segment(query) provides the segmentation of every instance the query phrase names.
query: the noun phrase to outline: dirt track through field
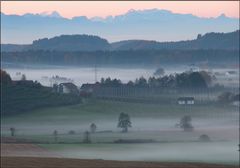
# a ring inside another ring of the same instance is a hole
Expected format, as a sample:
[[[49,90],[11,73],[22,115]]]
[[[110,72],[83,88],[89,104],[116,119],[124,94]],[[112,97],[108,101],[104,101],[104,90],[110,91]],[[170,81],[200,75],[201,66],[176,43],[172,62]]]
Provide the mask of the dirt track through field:
[[[37,157],[56,157],[59,156],[55,153],[51,152],[46,149],[34,144],[21,144],[8,143],[4,144],[1,144],[1,156],[16,156]]]
[[[236,168],[239,166],[230,166],[216,165],[208,164],[186,163],[167,163],[147,162],[125,161],[116,161],[94,160],[90,160],[74,159],[52,158],[48,158],[28,157],[3,157],[2,160],[2,168]]]

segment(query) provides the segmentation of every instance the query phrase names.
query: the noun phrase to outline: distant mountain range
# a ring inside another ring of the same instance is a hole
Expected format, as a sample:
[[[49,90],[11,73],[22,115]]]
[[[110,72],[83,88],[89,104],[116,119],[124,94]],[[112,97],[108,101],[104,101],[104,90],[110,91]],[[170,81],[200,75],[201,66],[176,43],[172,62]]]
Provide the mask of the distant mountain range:
[[[204,35],[198,35],[196,39],[186,41],[170,42],[162,42],[143,40],[129,40],[112,43],[110,43],[105,39],[101,38],[97,36],[87,35],[63,35],[48,39],[49,38],[45,38],[33,41],[33,43],[28,45],[2,44],[2,51],[10,52],[15,51],[38,50],[63,51],[96,51],[100,50],[104,51],[109,50],[141,50],[164,49],[171,49],[175,50],[178,49],[183,50],[206,49],[232,49],[234,50],[239,49],[239,30],[233,32],[227,33],[208,33]]]
[[[116,16],[111,16],[104,18],[96,17],[92,18],[88,18],[85,16],[80,16],[70,19],[64,18],[56,12],[36,14],[14,15],[7,15],[1,12],[1,42],[5,44],[30,44],[33,40],[45,37],[50,38],[64,34],[68,35],[77,34],[90,34],[104,37],[111,42],[120,41],[130,39],[139,39],[161,41],[176,41],[194,39],[197,34],[205,34],[208,32],[231,32],[239,29],[239,19],[227,17],[223,14],[218,17],[212,18],[203,18],[195,16],[191,14],[177,14],[166,10],[150,9],[148,10],[131,10],[124,14]]]

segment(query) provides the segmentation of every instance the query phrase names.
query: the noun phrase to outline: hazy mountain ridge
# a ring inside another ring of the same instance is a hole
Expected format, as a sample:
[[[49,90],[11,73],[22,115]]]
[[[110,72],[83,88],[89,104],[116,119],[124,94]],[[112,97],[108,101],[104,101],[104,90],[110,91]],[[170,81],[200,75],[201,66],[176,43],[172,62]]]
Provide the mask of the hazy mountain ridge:
[[[193,40],[174,42],[162,42],[143,40],[129,40],[112,43],[109,43],[107,40],[97,36],[87,35],[63,35],[48,39],[49,38],[45,38],[33,41],[34,42],[30,45],[2,44],[2,51],[9,52],[21,51],[30,50],[45,50],[68,51],[91,51],[104,50],[102,51],[109,50],[139,50],[158,49],[156,50],[163,49],[180,49],[184,50],[201,49],[228,49],[239,50],[239,30],[233,32],[227,33],[208,33],[203,36],[199,34],[197,38]]]
[[[124,14],[116,16],[111,16],[104,18],[99,17],[89,18],[85,16],[77,16],[71,19],[61,17],[57,12],[37,14],[13,15],[8,15],[1,13],[2,43],[27,44],[36,39],[44,37],[50,38],[64,34],[87,34],[100,35],[112,42],[120,41],[128,39],[140,39],[162,41],[175,41],[192,39],[196,37],[196,34],[204,34],[208,32],[230,32],[239,29],[239,19],[227,17],[223,15],[213,18],[203,18],[195,16],[191,14],[178,14],[165,10],[152,9],[148,10],[132,10]]]
[[[236,31],[228,33],[208,33],[204,35],[203,36],[199,34],[197,38],[193,40],[184,41],[172,42],[159,42],[155,41],[139,40],[131,40],[123,41],[112,43],[112,48],[118,50],[127,50],[131,49],[135,50],[142,49],[239,49],[239,30]]]

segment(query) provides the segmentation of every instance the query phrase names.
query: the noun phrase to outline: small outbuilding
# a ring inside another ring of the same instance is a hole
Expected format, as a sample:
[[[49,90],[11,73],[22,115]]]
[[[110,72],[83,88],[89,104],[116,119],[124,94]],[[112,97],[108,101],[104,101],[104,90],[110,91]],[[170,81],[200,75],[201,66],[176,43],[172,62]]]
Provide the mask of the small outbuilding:
[[[72,83],[59,83],[61,84],[57,85],[57,92],[61,93],[74,94],[78,95],[79,94],[79,90],[78,90],[77,86]]]
[[[91,96],[95,90],[99,88],[100,86],[100,84],[99,83],[91,84],[86,83],[88,84],[83,84],[80,89],[80,95],[86,97]]]

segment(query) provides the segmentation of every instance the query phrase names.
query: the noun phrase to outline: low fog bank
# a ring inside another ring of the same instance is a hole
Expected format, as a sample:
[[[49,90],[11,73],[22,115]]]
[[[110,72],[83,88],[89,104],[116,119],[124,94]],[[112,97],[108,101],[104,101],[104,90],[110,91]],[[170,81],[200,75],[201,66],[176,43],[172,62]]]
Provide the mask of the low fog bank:
[[[114,160],[131,161],[144,161],[185,162],[202,162],[209,163],[232,164],[239,164],[237,147],[238,141],[232,142],[214,142],[204,143],[200,142],[184,143],[166,143],[144,144],[106,144],[96,145],[92,144],[88,145],[42,145],[48,148],[52,151],[54,151],[66,158],[96,159]]]
[[[218,140],[237,140],[239,136],[238,128],[239,126],[239,122],[238,118],[229,116],[224,118],[213,118],[207,119],[192,117],[192,124],[194,128],[194,132],[185,132],[180,128],[176,128],[175,124],[179,123],[180,117],[170,118],[159,118],[155,119],[151,118],[136,118],[132,117],[132,127],[129,128],[129,133],[121,133],[121,129],[117,127],[117,119],[107,120],[102,120],[94,118],[91,120],[84,121],[79,122],[75,120],[71,122],[57,121],[51,122],[51,120],[43,122],[44,124],[36,122],[26,121],[23,123],[8,123],[2,122],[2,135],[10,136],[9,128],[12,127],[16,128],[16,136],[25,137],[34,135],[41,136],[52,136],[53,131],[57,130],[60,135],[62,134],[67,137],[70,130],[76,131],[76,136],[79,136],[79,142],[83,138],[83,134],[86,130],[90,130],[90,124],[95,123],[97,127],[97,132],[91,136],[102,137],[106,136],[110,142],[113,136],[115,140],[119,138],[132,139],[136,138],[139,139],[151,139],[161,141],[165,141],[192,140],[190,141],[198,140],[199,136],[203,134],[207,134],[212,140],[220,141]]]
[[[50,80],[53,76],[57,76],[62,77],[67,79],[75,84],[80,87],[84,83],[95,83],[95,71],[99,82],[101,78],[107,78],[107,77],[120,79],[124,84],[131,80],[133,81],[137,78],[141,77],[148,78],[153,75],[158,67],[125,66],[109,67],[84,67],[62,66],[49,66],[43,65],[39,66],[33,65],[35,66],[24,66],[20,68],[18,67],[8,67],[6,65],[2,68],[8,72],[13,80],[20,80],[22,76],[18,73],[25,74],[28,80],[35,80],[46,86],[52,86],[54,82]],[[235,87],[239,85],[239,74],[239,69],[233,67],[231,68],[214,68],[206,67],[202,69],[197,67],[193,67],[190,65],[176,65],[178,66],[170,65],[164,65],[160,67],[165,69],[165,75],[177,73],[181,73],[190,69],[197,70],[205,70],[220,73],[217,77],[220,83],[230,86]],[[232,74],[230,75],[226,73],[229,71],[234,71],[238,72],[237,74]]]
[[[40,143],[43,148],[58,154],[53,156],[87,159],[126,160],[167,161],[200,162],[232,164],[238,164],[239,124],[239,107],[230,105],[224,106],[220,104],[195,104],[187,109],[177,104],[163,104],[151,105],[147,103],[137,103],[108,101],[102,100],[73,106],[42,109],[9,117],[2,118],[1,136],[11,136],[10,128],[15,128],[15,138],[29,139]],[[53,84],[48,80],[53,76],[65,77],[74,83],[79,86],[83,83],[93,83],[95,79],[95,72],[97,71],[97,77],[108,77],[121,79],[124,83],[142,76],[146,78],[153,75],[155,68],[110,68],[98,67],[97,70],[92,67],[66,67],[50,68],[48,67],[43,69],[39,68],[32,69],[26,68],[21,69],[7,68],[6,70],[14,80],[20,79],[19,72],[26,75],[27,79],[36,80],[47,86]],[[220,72],[222,83],[226,82],[229,86],[239,86],[239,74],[226,76],[225,72],[233,69],[215,69],[214,71]],[[123,134],[121,128],[117,128],[118,122],[118,118],[121,111],[130,115],[132,127],[128,128],[129,132]],[[183,131],[183,129],[176,126],[182,117],[190,114],[193,131]],[[90,125],[93,123],[97,125],[96,132],[90,134],[92,144],[83,143],[84,135],[85,130],[90,132]],[[180,66],[178,67],[164,67],[167,74],[189,70],[189,66]],[[115,142],[122,139],[125,140],[152,140],[152,143],[148,143],[140,144],[136,143],[128,144],[119,144]],[[207,142],[200,142],[199,137],[206,134],[211,140]],[[24,151],[18,152],[24,156]],[[57,134],[53,137],[56,130]]]

